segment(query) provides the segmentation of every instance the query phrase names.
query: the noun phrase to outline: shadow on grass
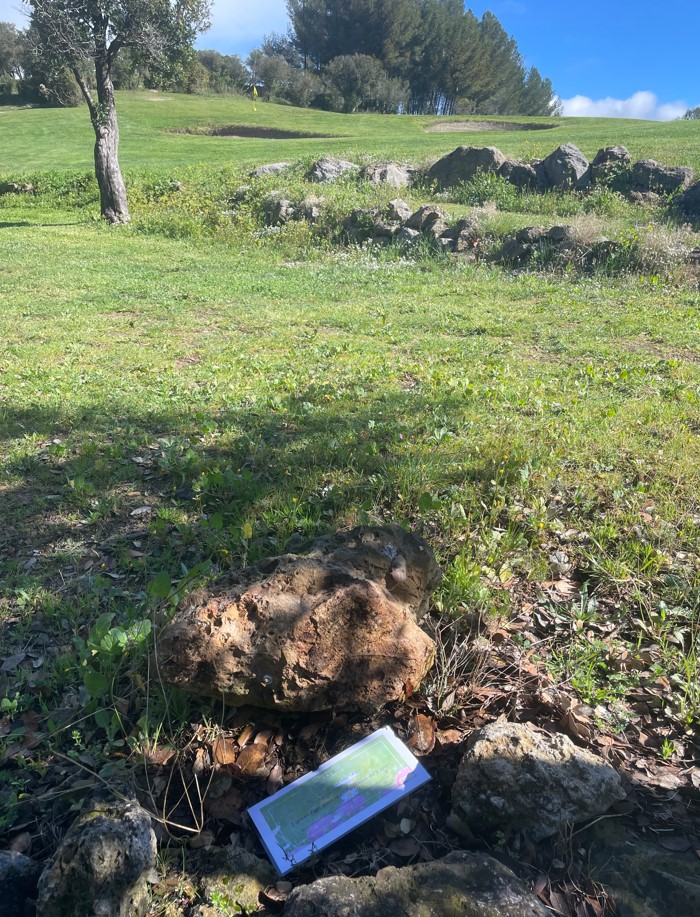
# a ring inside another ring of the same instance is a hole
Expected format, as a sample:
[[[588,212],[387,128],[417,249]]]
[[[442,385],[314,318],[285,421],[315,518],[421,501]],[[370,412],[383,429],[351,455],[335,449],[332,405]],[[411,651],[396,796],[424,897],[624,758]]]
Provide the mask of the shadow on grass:
[[[415,523],[421,496],[437,481],[445,487],[470,481],[478,487],[492,477],[494,464],[482,454],[477,468],[435,439],[436,415],[444,426],[463,423],[468,405],[456,395],[435,399],[413,392],[403,392],[353,405],[324,404],[322,392],[313,394],[317,404],[294,398],[279,400],[274,406],[223,410],[119,415],[103,405],[75,414],[18,408],[0,413],[0,440],[9,456],[5,466],[9,482],[0,493],[5,524],[0,533],[0,569],[7,598],[20,589],[80,588],[80,577],[98,572],[122,578],[138,593],[154,575],[165,569],[175,577],[186,567],[208,560],[222,567],[279,553],[293,533],[308,537],[368,520]]]

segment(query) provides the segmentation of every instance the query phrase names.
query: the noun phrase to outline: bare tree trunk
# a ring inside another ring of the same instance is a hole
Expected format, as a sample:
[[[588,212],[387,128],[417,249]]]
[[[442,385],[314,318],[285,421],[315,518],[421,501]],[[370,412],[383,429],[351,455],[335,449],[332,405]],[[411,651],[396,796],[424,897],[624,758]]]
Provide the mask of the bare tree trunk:
[[[102,216],[111,223],[125,223],[129,221],[129,216],[126,189],[118,159],[119,132],[114,93],[110,69],[110,55],[107,48],[99,45],[95,57],[95,63],[97,90],[97,101],[94,100],[81,74],[76,70],[75,75],[88,105],[96,139],[94,150],[95,173],[100,193]]]
[[[100,192],[102,215],[112,223],[125,223],[129,221],[126,189],[119,165],[118,155],[119,131],[114,104],[110,110],[104,113],[99,126],[95,126],[96,140],[94,150],[95,172]]]

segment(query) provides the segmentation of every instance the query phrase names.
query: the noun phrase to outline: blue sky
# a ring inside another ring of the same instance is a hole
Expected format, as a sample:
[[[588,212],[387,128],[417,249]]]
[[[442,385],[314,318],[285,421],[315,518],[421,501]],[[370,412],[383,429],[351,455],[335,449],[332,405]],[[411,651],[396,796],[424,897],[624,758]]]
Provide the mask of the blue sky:
[[[700,3],[696,0],[667,0],[662,5],[656,0],[587,0],[582,5],[559,0],[496,0],[475,2],[468,4],[480,17],[486,9],[494,12],[508,32],[514,36],[528,64],[537,66],[542,74],[549,77],[564,103],[566,114],[671,119],[700,103],[700,82],[697,63],[697,45],[700,32]],[[269,32],[287,30],[285,0],[215,0],[212,29],[202,37],[198,45],[244,56]],[[0,20],[23,23],[20,0],[0,0]]]

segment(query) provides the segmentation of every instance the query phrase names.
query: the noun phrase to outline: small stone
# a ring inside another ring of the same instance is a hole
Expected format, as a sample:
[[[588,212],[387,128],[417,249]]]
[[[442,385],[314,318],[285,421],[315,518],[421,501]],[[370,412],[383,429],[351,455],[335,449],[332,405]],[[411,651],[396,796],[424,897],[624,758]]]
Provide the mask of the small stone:
[[[424,231],[430,227],[430,225],[438,221],[442,221],[446,225],[449,216],[443,209],[435,205],[424,205],[411,215],[406,222],[406,228]]]
[[[528,725],[497,721],[471,734],[452,789],[452,817],[478,833],[489,833],[514,829],[535,842],[551,836],[569,824],[602,815],[616,802],[625,798],[618,773],[604,760],[576,746],[564,735],[547,733]]]
[[[389,221],[405,222],[412,214],[412,209],[405,201],[399,198],[397,198],[390,201],[386,209],[386,215]]]
[[[407,247],[412,247],[418,244],[421,238],[421,234],[418,230],[407,227],[403,227],[395,237],[397,241]]]
[[[36,917],[144,917],[149,905],[149,884],[155,864],[156,842],[149,815],[136,802],[115,804],[97,803],[88,808],[69,829],[50,864],[40,876]]]
[[[12,851],[0,851],[0,900],[2,904],[2,917],[25,917],[27,901],[36,899],[38,880],[42,870],[41,866],[28,857]]]
[[[233,845],[226,847],[215,847],[193,852],[188,857],[188,868],[195,874],[201,877],[201,883],[207,905],[226,903],[229,913],[253,913],[259,909],[260,894],[268,887],[274,885],[276,878],[275,871],[268,862],[246,851],[243,847]]]

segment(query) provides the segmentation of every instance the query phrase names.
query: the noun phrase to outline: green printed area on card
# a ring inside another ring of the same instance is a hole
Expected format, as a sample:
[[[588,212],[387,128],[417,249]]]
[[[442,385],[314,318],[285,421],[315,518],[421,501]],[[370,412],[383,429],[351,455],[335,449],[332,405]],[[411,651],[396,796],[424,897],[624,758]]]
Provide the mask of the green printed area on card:
[[[316,771],[305,776],[249,810],[269,854],[281,874],[286,872],[430,779],[428,774],[389,728],[380,730],[328,761]]]

